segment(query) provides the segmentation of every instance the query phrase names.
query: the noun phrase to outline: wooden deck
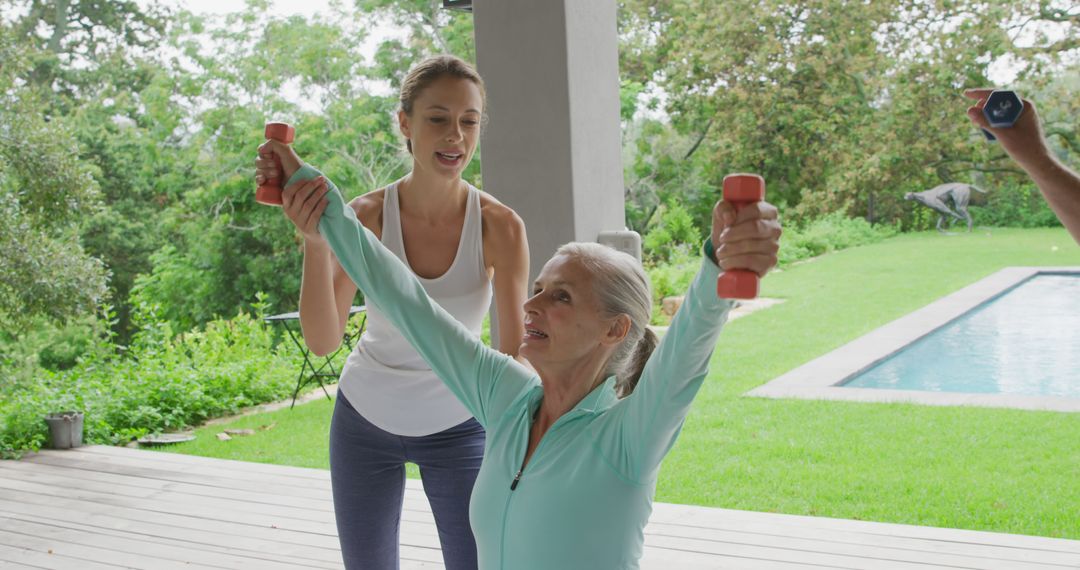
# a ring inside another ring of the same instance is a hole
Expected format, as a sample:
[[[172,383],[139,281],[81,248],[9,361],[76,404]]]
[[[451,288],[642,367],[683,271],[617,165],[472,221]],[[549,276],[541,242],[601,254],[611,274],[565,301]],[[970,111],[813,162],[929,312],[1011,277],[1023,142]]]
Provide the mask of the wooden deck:
[[[0,568],[35,568],[89,570],[132,568],[159,570],[204,568],[273,570],[341,567],[327,471],[239,462],[93,445],[72,451],[47,451],[16,461],[0,461]],[[649,570],[834,568],[881,569],[971,568],[1012,570],[1080,568],[1080,541],[659,504],[646,530],[646,553],[642,567]],[[409,481],[402,527],[402,569],[442,568],[437,533],[419,482]]]

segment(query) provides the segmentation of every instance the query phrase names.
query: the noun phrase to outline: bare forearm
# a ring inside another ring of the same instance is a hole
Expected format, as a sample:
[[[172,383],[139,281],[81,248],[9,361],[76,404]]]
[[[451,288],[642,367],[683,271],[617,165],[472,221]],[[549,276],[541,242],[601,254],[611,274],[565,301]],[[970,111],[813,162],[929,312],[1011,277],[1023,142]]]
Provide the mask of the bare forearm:
[[[299,304],[300,322],[305,342],[314,354],[321,355],[330,353],[340,345],[342,339],[333,281],[333,264],[329,246],[325,243],[317,244],[305,240],[305,247],[303,263],[303,272]]]
[[[1080,244],[1080,176],[1052,156],[1036,161],[1021,162],[1021,166],[1025,169],[1037,185],[1050,206],[1076,241]]]

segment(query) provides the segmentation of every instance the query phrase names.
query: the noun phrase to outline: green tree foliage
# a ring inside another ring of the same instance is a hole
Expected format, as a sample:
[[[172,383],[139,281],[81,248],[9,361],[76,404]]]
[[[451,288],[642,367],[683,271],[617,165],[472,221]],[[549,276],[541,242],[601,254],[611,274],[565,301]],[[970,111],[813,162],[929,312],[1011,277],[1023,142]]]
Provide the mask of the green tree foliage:
[[[142,74],[144,59],[140,54],[157,47],[170,12],[165,6],[152,4],[144,6],[132,0],[4,0],[0,5],[10,17],[9,29],[20,43],[30,49],[30,66],[26,78],[34,84],[48,89],[49,94],[55,97],[53,103],[66,107],[72,107],[84,101],[86,94],[101,87],[129,81],[131,75]]]
[[[78,161],[78,147],[66,118],[45,114],[40,111],[44,99],[39,88],[19,80],[19,72],[29,68],[27,51],[14,44],[6,30],[0,29],[0,55],[5,63],[0,69],[0,85],[10,86],[0,92],[0,324],[21,328],[40,317],[61,321],[93,310],[104,293],[105,273],[100,262],[86,253],[79,243],[76,224],[80,216],[99,207],[98,188],[87,165]]]
[[[946,181],[979,181],[979,177],[993,177],[992,185],[1013,183],[1016,172],[998,148],[984,144],[963,113],[968,103],[959,93],[965,87],[988,85],[989,64],[1005,57],[1013,57],[1025,85],[1036,86],[1039,78],[1062,71],[1056,61],[1076,47],[1078,14],[1050,2],[960,0],[953,2],[861,2],[842,0],[739,2],[624,0],[620,19],[622,70],[628,78],[664,89],[672,127],[688,140],[702,139],[684,159],[700,161],[700,166],[644,169],[658,186],[687,170],[702,172],[715,189],[726,172],[743,171],[761,172],[768,182],[770,200],[788,208],[787,213],[812,217],[839,210],[876,221],[900,219],[912,223],[901,195]],[[1060,27],[1057,43],[1035,38],[1033,48],[1024,47],[1025,29],[1043,29],[1050,24]],[[635,184],[644,173],[636,172],[627,179]],[[1061,103],[1046,101],[1048,109]]]
[[[95,257],[106,269],[121,342],[130,338],[132,306],[152,303],[179,331],[249,307],[257,291],[266,291],[272,311],[295,309],[299,280],[300,241],[278,210],[253,203],[252,159],[266,119],[288,120],[298,127],[297,149],[333,176],[350,196],[378,188],[403,173],[407,164],[394,123],[395,90],[410,65],[427,54],[449,52],[474,61],[471,15],[443,9],[439,0],[359,0],[334,4],[329,13],[310,18],[277,16],[268,0],[250,0],[241,11],[222,17],[200,17],[153,2],[76,0],[1,0],[8,51],[20,58],[5,56],[7,130],[19,124],[19,137],[54,143],[55,177],[66,168],[78,181],[36,180],[41,189],[4,202],[8,243],[40,248],[6,274],[26,274],[32,259],[41,275],[69,273],[93,281]],[[628,220],[666,258],[665,246],[696,230],[679,220],[701,220],[718,197],[721,177],[739,169],[764,173],[771,198],[792,222],[838,211],[880,222],[901,220],[907,228],[921,228],[928,221],[900,198],[904,192],[959,178],[992,189],[987,203],[1007,205],[1010,214],[985,221],[1042,224],[1037,197],[1000,150],[983,142],[964,116],[960,88],[985,83],[989,64],[1010,57],[1020,71],[1019,86],[1038,101],[1054,146],[1067,161],[1077,158],[1078,71],[1059,64],[1077,49],[1077,10],[1059,1],[858,2],[847,0],[736,2],[621,0],[620,9],[621,100]],[[28,178],[27,153],[7,145],[4,188],[19,188]],[[39,202],[71,205],[76,196],[80,205],[49,217],[53,241],[36,238],[45,230],[23,210]],[[77,305],[87,309],[100,295],[88,281],[33,299],[59,313],[74,311],[55,301],[76,289],[87,293]],[[363,52],[375,25],[396,25],[400,32]],[[474,160],[465,177],[479,184],[479,164]],[[26,285],[11,279],[7,289],[28,296]],[[81,258],[87,265],[41,261]]]
[[[157,221],[170,240],[151,256],[153,268],[136,279],[133,302],[160,305],[162,315],[182,330],[247,306],[257,291],[265,291],[274,310],[295,310],[299,290],[301,242],[279,209],[259,205],[253,201],[253,160],[267,120],[287,120],[298,129],[294,145],[302,157],[328,172],[348,194],[354,195],[378,188],[402,174],[403,163],[392,119],[393,98],[368,95],[359,81],[367,72],[358,49],[364,30],[350,28],[348,18],[277,18],[259,4],[252,4],[247,11],[229,16],[219,23],[186,14],[171,41],[184,55],[167,72],[170,78],[182,78],[189,91],[161,93],[163,109],[184,109],[186,115],[177,124],[188,160],[185,178],[168,186],[169,205]],[[299,92],[299,100],[289,100],[289,90]],[[210,36],[209,47],[199,40]]]
[[[77,141],[77,155],[81,165],[87,167],[102,195],[99,207],[79,211],[79,239],[85,251],[102,262],[110,272],[109,293],[118,303],[118,328],[127,336],[129,315],[126,300],[135,275],[149,270],[149,254],[160,246],[162,238],[153,221],[164,205],[154,191],[154,182],[180,170],[171,159],[177,155],[169,149],[168,133],[145,128],[153,120],[153,108],[147,108],[144,97],[159,69],[154,51],[161,46],[170,11],[159,4],[145,6],[129,1],[32,0],[7,2],[6,14],[11,16],[7,28],[27,55],[28,64],[17,73],[17,80],[37,89],[40,97],[33,111],[37,115],[62,117]]]
[[[471,16],[461,11],[448,11],[442,7],[442,0],[355,0],[358,12],[369,18],[376,18],[390,22],[406,31],[406,38],[402,40],[390,40],[382,43],[375,54],[376,64],[374,72],[377,77],[390,81],[392,87],[397,88],[408,67],[425,56],[438,53],[452,54],[475,63],[475,50],[473,40],[473,25]]]

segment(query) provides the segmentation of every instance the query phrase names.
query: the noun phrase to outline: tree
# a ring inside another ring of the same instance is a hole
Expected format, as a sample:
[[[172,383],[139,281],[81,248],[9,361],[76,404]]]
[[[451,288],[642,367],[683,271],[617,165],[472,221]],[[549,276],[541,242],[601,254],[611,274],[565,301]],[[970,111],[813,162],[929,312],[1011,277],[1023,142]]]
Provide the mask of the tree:
[[[1020,28],[1039,18],[1072,26],[1063,36],[1075,38],[1075,17],[1069,12],[1020,1],[988,3],[974,0],[940,3],[911,0],[900,2],[861,2],[846,0],[719,3],[704,1],[624,0],[620,19],[623,69],[635,81],[660,86],[668,96],[667,109],[675,129],[687,137],[704,136],[696,152],[709,155],[709,182],[716,187],[725,172],[748,170],[763,173],[769,186],[770,200],[781,205],[789,216],[813,216],[832,211],[846,211],[875,221],[903,218],[902,193],[953,179],[1009,173],[1009,166],[999,163],[993,149],[981,143],[963,113],[962,87],[989,84],[987,73],[991,61],[1009,55],[1022,58],[1028,79],[1048,69],[1049,53],[1062,54],[1071,44],[1065,41],[1027,53],[1019,46]]]
[[[158,45],[169,13],[168,9],[159,5],[141,6],[133,0],[6,0],[6,13],[13,15],[11,30],[17,41],[30,48],[30,64],[27,77],[34,84],[47,89],[52,95],[76,101],[83,97],[82,90],[93,88],[110,75],[98,73],[104,68],[117,72],[138,67],[140,50],[151,50]]]
[[[27,51],[13,42],[7,30],[0,27],[0,57],[6,64],[0,68],[0,85],[12,86],[0,93],[0,323],[20,329],[40,316],[60,322],[94,310],[104,294],[106,275],[101,263],[83,250],[77,238],[77,223],[80,216],[93,211],[100,205],[98,191],[89,167],[78,161],[78,146],[69,126],[62,118],[43,115],[40,111],[44,98],[34,86],[17,82],[18,73],[29,67]]]
[[[279,209],[258,205],[253,199],[253,163],[256,147],[262,140],[262,125],[270,119],[291,121],[297,129],[295,145],[302,157],[329,173],[349,197],[378,188],[404,173],[401,149],[391,121],[395,98],[369,95],[360,80],[370,75],[358,50],[366,30],[351,24],[362,20],[347,12],[313,18],[279,18],[254,2],[245,11],[227,16],[222,23],[184,14],[171,44],[187,58],[171,65],[167,75],[191,85],[190,92],[164,94],[163,107],[184,110],[185,118],[178,123],[183,147],[194,151],[187,175],[165,191],[171,198],[158,226],[169,239],[152,256],[152,270],[136,278],[132,303],[158,304],[161,315],[183,330],[249,306],[258,292],[265,292],[273,311],[295,310],[299,290],[302,242]],[[211,38],[211,45],[205,48],[198,38]],[[301,94],[290,99],[290,90]]]

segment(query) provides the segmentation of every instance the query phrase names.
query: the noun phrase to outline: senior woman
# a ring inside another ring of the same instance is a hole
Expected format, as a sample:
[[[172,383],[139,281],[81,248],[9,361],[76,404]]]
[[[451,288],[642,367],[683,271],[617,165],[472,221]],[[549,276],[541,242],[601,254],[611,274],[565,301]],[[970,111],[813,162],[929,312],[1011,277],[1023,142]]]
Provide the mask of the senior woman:
[[[775,207],[762,202],[736,211],[728,203],[718,203],[713,212],[711,238],[706,243],[701,267],[662,343],[647,328],[651,304],[648,280],[636,259],[596,244],[573,243],[563,246],[544,266],[525,305],[525,332],[519,351],[532,369],[486,346],[426,295],[421,285],[396,256],[359,223],[335,186],[283,145],[270,142],[269,147],[280,156],[289,181],[283,193],[286,204],[299,200],[308,223],[301,231],[317,230],[327,240],[341,265],[365,295],[366,302],[376,304],[488,432],[483,461],[471,498],[470,521],[476,538],[479,566],[482,570],[637,569],[642,552],[644,527],[650,514],[660,463],[674,442],[703,379],[731,302],[716,297],[716,279],[725,267],[750,269],[762,275],[775,266],[780,230]]]

